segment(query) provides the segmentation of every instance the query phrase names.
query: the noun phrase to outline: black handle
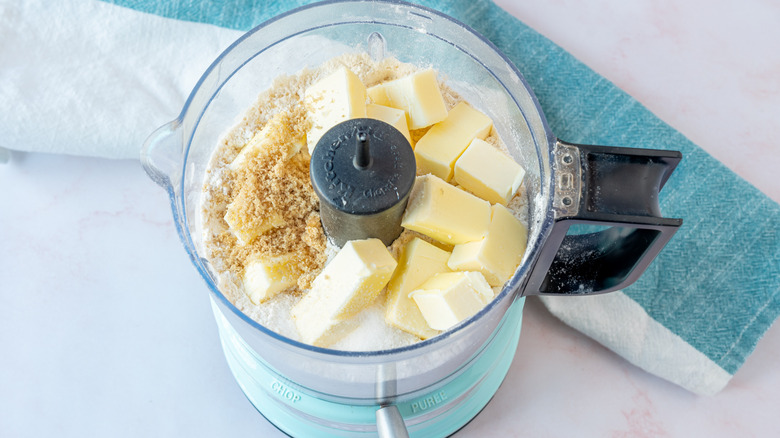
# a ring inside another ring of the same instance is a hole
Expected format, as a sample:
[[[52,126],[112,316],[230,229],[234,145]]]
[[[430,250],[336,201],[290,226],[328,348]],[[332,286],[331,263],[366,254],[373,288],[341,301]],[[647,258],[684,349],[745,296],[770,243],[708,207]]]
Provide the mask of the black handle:
[[[558,140],[554,154],[556,175],[554,199],[554,220],[553,229],[544,244],[529,277],[528,283],[524,289],[524,295],[581,295],[603,293],[621,289],[636,281],[681,225],[682,219],[661,218],[658,194],[682,158],[681,152],[675,151],[570,144]]]

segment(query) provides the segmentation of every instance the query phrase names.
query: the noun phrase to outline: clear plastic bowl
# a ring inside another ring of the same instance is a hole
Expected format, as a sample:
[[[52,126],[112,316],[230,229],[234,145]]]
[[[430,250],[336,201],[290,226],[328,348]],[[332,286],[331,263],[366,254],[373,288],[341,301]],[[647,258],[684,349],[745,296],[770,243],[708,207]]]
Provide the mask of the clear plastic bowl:
[[[488,41],[460,23],[437,12],[417,6],[399,3],[361,1],[324,3],[301,8],[260,25],[237,40],[208,69],[190,95],[179,117],[151,135],[142,152],[143,165],[150,176],[168,191],[178,232],[190,257],[209,288],[226,356],[239,384],[262,414],[288,434],[377,434],[374,415],[380,406],[396,405],[411,433],[423,436],[448,435],[462,426],[483,408],[503,380],[513,356],[520,330],[523,299],[520,292],[530,266],[551,226],[551,152],[554,141],[535,98],[517,69]],[[218,291],[215,271],[204,256],[201,239],[201,196],[207,164],[221,136],[238,121],[260,92],[270,87],[274,78],[312,68],[342,53],[382,50],[388,55],[419,66],[433,66],[452,88],[489,117],[514,158],[527,170],[524,188],[529,197],[529,241],[524,261],[496,298],[480,312],[444,334],[407,347],[383,351],[351,352],[314,347],[288,339],[252,321]]]

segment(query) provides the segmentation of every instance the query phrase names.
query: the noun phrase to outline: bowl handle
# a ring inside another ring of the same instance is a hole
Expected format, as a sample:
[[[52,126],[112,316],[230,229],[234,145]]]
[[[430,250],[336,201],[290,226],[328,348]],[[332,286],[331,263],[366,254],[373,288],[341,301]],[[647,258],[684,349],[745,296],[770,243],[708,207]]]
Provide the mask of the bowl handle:
[[[151,179],[163,188],[170,190],[172,187],[172,181],[177,173],[181,173],[182,159],[182,142],[179,129],[181,125],[178,119],[166,124],[155,130],[146,140],[141,150],[141,154],[140,158],[144,169]]]
[[[524,295],[585,295],[609,292],[624,288],[637,280],[682,224],[682,219],[661,218],[658,194],[682,158],[682,153],[674,151],[571,144],[558,140],[555,146],[554,161],[556,179],[553,199],[554,221],[553,227],[530,274],[528,283],[524,289]]]

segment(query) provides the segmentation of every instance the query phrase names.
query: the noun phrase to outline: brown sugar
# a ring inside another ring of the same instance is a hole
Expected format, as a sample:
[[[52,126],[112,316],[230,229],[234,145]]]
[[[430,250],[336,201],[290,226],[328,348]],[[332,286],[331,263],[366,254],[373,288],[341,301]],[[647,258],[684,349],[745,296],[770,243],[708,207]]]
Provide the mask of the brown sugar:
[[[278,113],[266,123],[262,147],[253,149],[242,166],[237,169],[227,168],[224,178],[227,190],[220,193],[215,187],[209,188],[214,196],[210,197],[213,216],[224,216],[227,204],[236,216],[242,218],[242,227],[265,230],[243,246],[226,226],[215,237],[209,258],[221,260],[225,269],[239,275],[243,272],[246,262],[254,257],[267,258],[291,254],[290,269],[300,276],[298,287],[302,289],[308,288],[313,277],[308,273],[320,271],[324,265],[326,244],[324,234],[319,224],[318,201],[309,181],[309,157],[297,147],[304,135],[307,122],[304,112],[293,109]]]

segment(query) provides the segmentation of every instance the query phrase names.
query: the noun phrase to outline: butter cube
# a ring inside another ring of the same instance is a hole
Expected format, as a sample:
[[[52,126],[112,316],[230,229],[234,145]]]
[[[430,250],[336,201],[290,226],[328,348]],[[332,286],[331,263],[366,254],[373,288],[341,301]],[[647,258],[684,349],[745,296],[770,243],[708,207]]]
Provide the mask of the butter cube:
[[[319,347],[327,347],[337,342],[357,327],[358,322],[358,318],[337,319],[324,315],[319,314],[320,300],[302,300],[293,307],[293,318],[302,342]]]
[[[490,204],[486,201],[455,187],[439,178],[432,175],[424,175],[417,178],[411,193],[405,213],[402,219],[402,226],[408,229],[419,232],[441,242],[454,245],[479,240],[483,237],[490,222]]]
[[[411,145],[412,143],[407,123],[406,113],[403,110],[376,104],[368,104],[366,107],[366,117],[379,120],[386,122],[400,131]]]
[[[346,329],[342,322],[355,315],[376,299],[391,277],[397,263],[380,239],[374,238],[363,240],[349,241],[314,280],[310,291],[291,310],[297,328],[304,342],[318,346],[327,346],[344,334]]]
[[[415,237],[402,248],[397,268],[387,286],[388,294],[385,318],[388,323],[400,329],[424,339],[437,335],[438,331],[430,328],[423,317],[416,303],[409,297],[410,293],[431,277],[438,273],[451,272],[446,263],[451,254],[419,238]]]
[[[426,127],[445,119],[447,111],[436,77],[435,71],[431,68],[414,73],[405,77],[383,83],[369,88],[367,92],[373,103],[403,110],[408,114],[408,127],[413,130]]]
[[[485,141],[475,138],[457,161],[455,165],[454,175],[455,181],[467,190],[492,203],[506,205],[516,192],[522,183],[525,172],[523,168],[510,157]]]
[[[343,67],[304,90],[304,104],[312,119],[312,126],[307,136],[308,149],[311,154],[322,135],[338,123],[351,119],[366,117],[366,89],[358,77],[346,67]]]
[[[504,206],[497,204],[492,206],[492,218],[486,234],[482,240],[454,246],[448,265],[451,269],[459,271],[480,271],[491,286],[502,286],[512,275],[520,264],[527,245],[527,228]]]
[[[302,342],[319,347],[327,347],[338,341],[348,334],[358,326],[358,318],[337,319],[320,313],[319,307],[321,304],[320,300],[306,300],[302,299],[292,310],[292,314],[294,321]]]
[[[280,292],[295,285],[297,281],[298,276],[292,265],[292,254],[288,254],[283,256],[253,259],[246,265],[243,276],[243,281],[244,291],[254,304],[260,304]]]
[[[430,327],[439,330],[446,330],[478,312],[493,298],[493,291],[480,272],[453,272],[437,274],[425,282],[416,290],[411,293],[412,298],[418,306],[423,316]]]
[[[286,222],[282,216],[277,211],[259,211],[259,204],[257,204],[251,194],[246,188],[242,188],[232,202],[228,205],[224,219],[240,245],[244,245],[248,244],[258,236],[273,228],[284,226]]]
[[[284,147],[287,151],[286,159],[290,158],[294,155],[298,153],[305,143],[303,135],[294,136],[290,136],[291,129],[288,126],[290,122],[289,114],[285,113],[278,113],[269,120],[246,144],[230,164],[229,166],[232,170],[237,171],[244,167],[251,157],[260,153],[264,150],[276,147]]]
[[[444,120],[434,125],[415,145],[415,155],[418,167],[422,173],[431,173],[447,181],[451,181],[455,163],[474,138],[485,139],[490,132],[493,120],[464,102],[460,102],[452,109]]]

